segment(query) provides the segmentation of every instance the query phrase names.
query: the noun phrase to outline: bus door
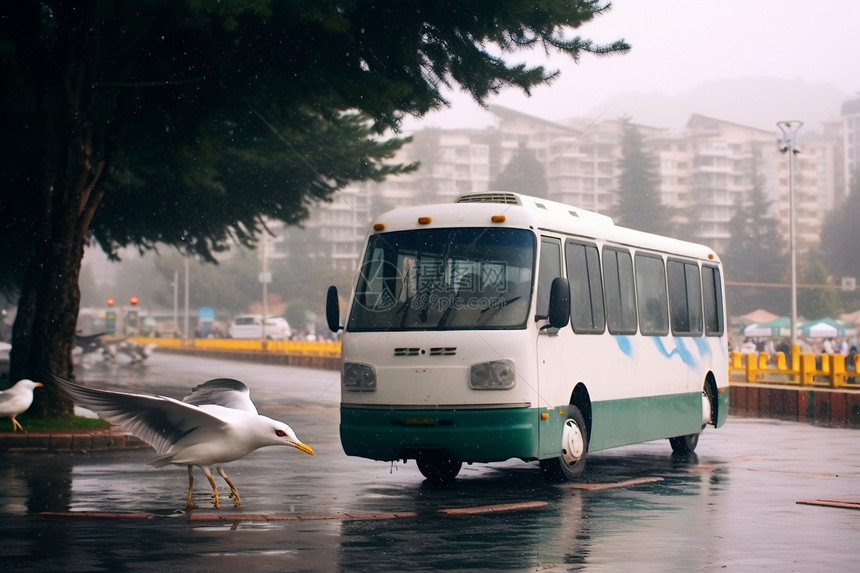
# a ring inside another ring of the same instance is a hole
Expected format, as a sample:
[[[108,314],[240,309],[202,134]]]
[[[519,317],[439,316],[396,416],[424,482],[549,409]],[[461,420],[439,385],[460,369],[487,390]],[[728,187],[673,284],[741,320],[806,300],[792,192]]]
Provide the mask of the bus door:
[[[558,336],[558,330],[550,327],[547,320],[551,285],[555,278],[564,276],[562,270],[562,253],[561,240],[554,237],[542,237],[538,273],[536,312],[537,324],[540,330],[537,337],[538,407],[542,409],[560,406],[556,402],[556,389],[562,386],[564,349],[562,337]],[[540,424],[540,454],[558,453],[560,447],[560,436],[554,437],[542,434],[549,426]]]

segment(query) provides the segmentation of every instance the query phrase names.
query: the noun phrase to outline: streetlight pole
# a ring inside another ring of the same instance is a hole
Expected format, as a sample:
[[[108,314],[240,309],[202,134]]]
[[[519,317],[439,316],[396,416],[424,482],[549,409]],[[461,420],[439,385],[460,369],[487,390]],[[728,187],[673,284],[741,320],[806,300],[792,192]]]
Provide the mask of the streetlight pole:
[[[797,283],[796,260],[795,208],[794,185],[794,155],[799,152],[795,146],[797,133],[804,122],[796,120],[778,122],[777,125],[783,134],[778,147],[782,153],[788,153],[789,165],[789,201],[790,205],[789,218],[790,250],[791,290],[790,337],[793,358],[796,354],[793,349],[797,344]]]

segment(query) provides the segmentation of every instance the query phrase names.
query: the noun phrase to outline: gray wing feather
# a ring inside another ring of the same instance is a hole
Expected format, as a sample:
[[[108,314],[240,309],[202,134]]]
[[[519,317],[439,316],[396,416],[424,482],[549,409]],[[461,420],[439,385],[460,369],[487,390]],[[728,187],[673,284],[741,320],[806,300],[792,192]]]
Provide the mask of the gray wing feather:
[[[121,427],[150,445],[160,454],[164,454],[180,439],[200,426],[221,427],[225,425],[223,421],[193,405],[184,403],[168,397],[143,395],[102,390],[84,387],[64,380],[57,380],[58,385],[74,399],[75,403],[95,411],[103,418]]]
[[[250,398],[250,392],[247,386],[238,380],[226,378],[219,378],[210,380],[193,388],[192,393],[183,398],[183,402],[197,406],[208,405],[216,405],[258,414],[257,409]]]

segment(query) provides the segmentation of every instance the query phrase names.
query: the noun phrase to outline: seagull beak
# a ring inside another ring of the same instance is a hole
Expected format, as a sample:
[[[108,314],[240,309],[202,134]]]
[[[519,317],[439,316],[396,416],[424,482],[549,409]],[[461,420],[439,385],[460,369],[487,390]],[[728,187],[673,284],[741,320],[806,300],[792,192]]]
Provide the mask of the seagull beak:
[[[314,455],[313,449],[309,446],[301,442],[296,442],[289,444],[297,449],[308,454],[312,456]]]
[[[43,387],[43,384],[38,382],[35,382],[34,385],[34,387]]]

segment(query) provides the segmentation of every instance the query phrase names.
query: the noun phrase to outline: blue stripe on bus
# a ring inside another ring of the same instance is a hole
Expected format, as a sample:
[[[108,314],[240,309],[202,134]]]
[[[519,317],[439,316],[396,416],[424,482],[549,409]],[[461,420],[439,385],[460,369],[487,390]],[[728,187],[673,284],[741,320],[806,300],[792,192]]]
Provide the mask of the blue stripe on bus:
[[[614,338],[620,350],[628,357],[632,357],[632,345],[628,336],[622,335],[613,335],[613,339]]]
[[[667,358],[670,358],[676,354],[681,358],[682,362],[691,368],[697,367],[697,362],[691,353],[687,349],[682,338],[674,338],[676,346],[677,347],[670,352],[665,346],[662,339],[658,337],[652,337],[659,352]]]

